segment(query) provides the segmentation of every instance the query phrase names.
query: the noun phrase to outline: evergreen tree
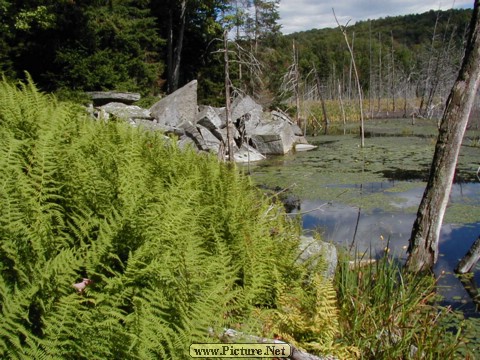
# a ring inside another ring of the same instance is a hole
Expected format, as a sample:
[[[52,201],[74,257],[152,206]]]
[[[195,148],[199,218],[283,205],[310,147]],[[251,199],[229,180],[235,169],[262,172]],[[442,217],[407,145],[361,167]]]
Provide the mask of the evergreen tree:
[[[0,11],[7,10],[8,20],[3,23],[10,31],[2,37],[7,42],[9,59],[14,60],[11,67],[17,77],[22,77],[24,71],[28,71],[43,89],[52,90],[62,87],[81,90],[89,90],[112,89],[150,91],[163,71],[163,66],[159,56],[159,46],[162,42],[155,30],[155,19],[151,16],[147,1],[118,0],[102,1],[91,0],[87,1],[47,1],[32,0],[10,4],[7,8],[0,6]]]

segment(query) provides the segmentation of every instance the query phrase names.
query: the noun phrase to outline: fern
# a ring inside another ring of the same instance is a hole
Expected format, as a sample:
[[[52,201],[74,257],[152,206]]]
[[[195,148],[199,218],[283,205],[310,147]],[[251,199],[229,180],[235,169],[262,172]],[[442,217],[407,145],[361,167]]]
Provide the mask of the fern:
[[[207,329],[240,326],[260,332],[263,326],[259,314],[269,314],[287,298],[278,289],[280,283],[292,284],[300,279],[302,271],[295,262],[297,241],[294,226],[287,221],[280,207],[270,205],[235,168],[221,165],[212,156],[200,156],[192,151],[181,151],[158,132],[148,132],[120,122],[96,122],[90,119],[76,106],[60,102],[39,92],[31,82],[17,85],[2,81],[0,85],[0,289],[0,357],[17,358],[71,358],[182,359],[186,357],[190,343],[210,341]],[[332,304],[327,285],[318,283],[310,289],[315,295],[301,295],[316,307]],[[94,281],[81,294],[71,285],[84,277]],[[332,316],[315,318],[324,327]],[[315,333],[312,323],[305,322],[306,332]]]

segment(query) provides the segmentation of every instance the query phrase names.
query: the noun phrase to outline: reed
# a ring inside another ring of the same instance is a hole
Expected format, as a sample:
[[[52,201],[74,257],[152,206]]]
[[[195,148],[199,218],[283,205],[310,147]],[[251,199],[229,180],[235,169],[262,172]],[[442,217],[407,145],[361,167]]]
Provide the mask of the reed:
[[[437,299],[435,279],[431,276],[406,274],[398,263],[390,255],[386,254],[372,265],[351,267],[347,261],[342,262],[335,280],[340,310],[340,321],[342,332],[342,339],[350,345],[360,349],[361,359],[436,359],[440,358],[445,359],[455,358],[462,344],[460,325],[452,328],[451,318],[452,310],[435,305]]]

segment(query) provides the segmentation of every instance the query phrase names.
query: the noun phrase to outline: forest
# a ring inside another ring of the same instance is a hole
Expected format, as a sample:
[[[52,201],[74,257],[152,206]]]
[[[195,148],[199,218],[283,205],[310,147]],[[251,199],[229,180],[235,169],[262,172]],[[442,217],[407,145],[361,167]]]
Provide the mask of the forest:
[[[224,80],[223,37],[227,30],[230,63],[230,79],[235,90],[248,94],[267,107],[278,106],[296,97],[303,100],[318,99],[321,94],[325,99],[353,99],[356,95],[351,58],[339,29],[312,30],[284,36],[278,23],[278,1],[217,0],[213,1],[72,1],[15,1],[1,0],[0,5],[0,70],[7,78],[22,79],[27,71],[42,90],[55,92],[61,96],[74,97],[84,91],[109,90],[136,91],[147,97],[172,92],[193,79],[199,80],[199,96],[202,103],[216,105],[224,103]],[[358,68],[359,78],[370,113],[390,111],[416,112],[425,116],[441,107],[459,68],[471,10],[456,9],[358,22],[348,26],[347,31]]]

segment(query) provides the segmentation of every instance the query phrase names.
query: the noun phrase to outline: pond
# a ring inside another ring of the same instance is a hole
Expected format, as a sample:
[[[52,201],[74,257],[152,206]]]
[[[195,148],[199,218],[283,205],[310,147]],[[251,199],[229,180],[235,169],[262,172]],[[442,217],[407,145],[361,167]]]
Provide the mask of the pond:
[[[360,141],[357,134],[325,135],[309,139],[310,144],[319,145],[316,150],[274,157],[247,167],[256,183],[290,189],[301,201],[300,209],[294,211],[291,216],[300,216],[305,232],[317,231],[321,233],[324,240],[334,242],[358,254],[366,253],[366,257],[376,257],[387,251],[402,260],[406,260],[406,249],[417,210],[425,188],[436,140],[436,121],[418,120],[415,125],[404,119],[367,122],[365,127],[367,136],[363,150],[359,145]],[[455,180],[440,237],[440,255],[435,271],[439,279],[439,292],[444,298],[444,304],[461,310],[472,315],[475,307],[460,282],[453,273],[455,266],[480,234],[480,182],[477,178],[476,172],[480,165],[480,145],[478,141],[480,131],[473,130],[466,133],[459,158]],[[480,285],[480,264],[476,264],[475,277],[476,283]]]

